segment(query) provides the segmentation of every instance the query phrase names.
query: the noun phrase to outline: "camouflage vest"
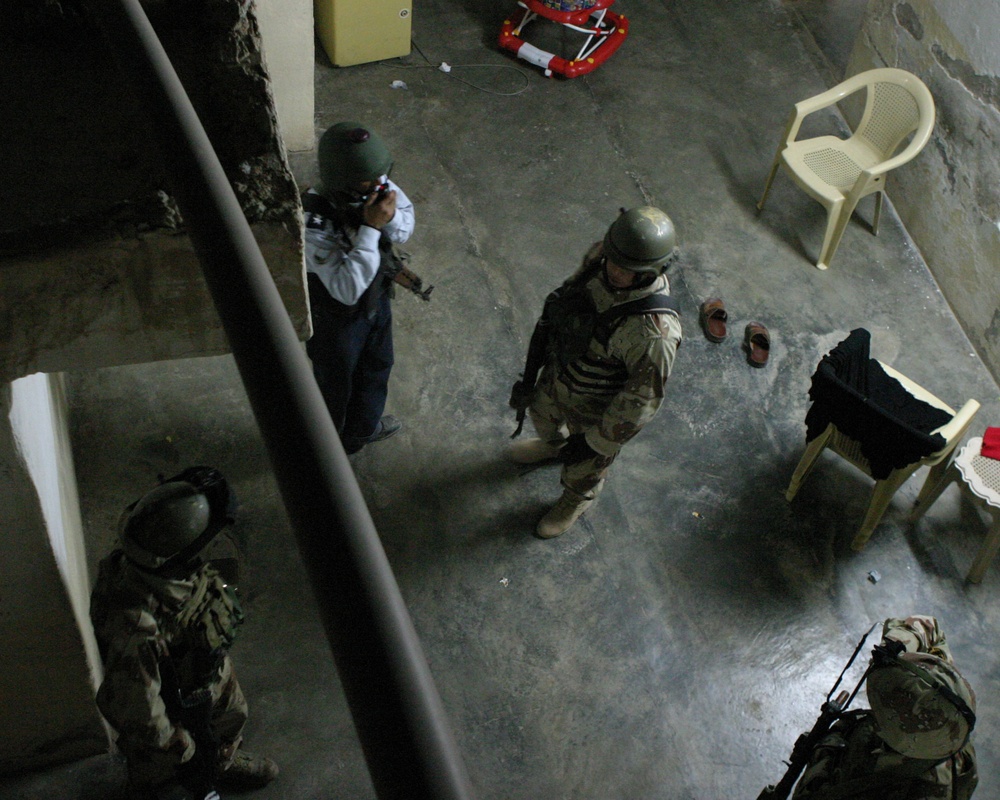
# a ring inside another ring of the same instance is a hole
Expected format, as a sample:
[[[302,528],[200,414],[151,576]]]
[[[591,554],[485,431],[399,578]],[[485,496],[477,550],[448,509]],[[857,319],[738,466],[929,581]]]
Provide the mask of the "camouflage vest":
[[[234,641],[238,626],[243,622],[244,614],[236,589],[225,583],[216,569],[208,568],[198,572],[191,596],[184,603],[176,615],[174,624],[179,635],[190,649],[211,652],[229,649]]]
[[[567,283],[550,293],[545,302],[543,315],[548,327],[548,350],[562,368],[586,355],[593,340],[597,339],[605,347],[617,325],[627,316],[678,311],[676,301],[668,294],[653,294],[614,306],[603,312],[598,312],[590,293],[584,284]]]
[[[841,798],[855,798],[859,800],[969,800],[978,782],[974,749],[968,744],[955,757],[942,760],[907,758],[888,748],[878,735],[874,718],[869,710],[858,710],[847,713],[833,725],[829,733],[815,749],[793,795],[793,800],[837,800]]]

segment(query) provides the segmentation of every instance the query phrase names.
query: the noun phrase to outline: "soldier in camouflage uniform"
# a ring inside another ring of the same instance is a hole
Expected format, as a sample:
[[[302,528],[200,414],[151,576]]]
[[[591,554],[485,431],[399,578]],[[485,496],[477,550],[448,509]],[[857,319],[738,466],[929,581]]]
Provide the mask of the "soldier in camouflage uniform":
[[[865,684],[871,710],[846,711],[817,747],[792,796],[798,800],[822,800],[826,798],[864,798],[868,800],[969,800],[978,784],[975,751],[968,739],[975,723],[975,694],[956,668],[944,635],[933,617],[913,616],[904,619],[887,619],[883,626],[883,647],[877,649]],[[890,654],[880,658],[879,650]]]
[[[119,525],[119,547],[102,561],[91,601],[91,616],[106,670],[97,695],[98,708],[118,734],[117,745],[126,758],[131,797],[143,800],[201,800],[218,797],[216,787],[245,789],[263,786],[278,774],[275,762],[239,750],[248,709],[227,651],[244,616],[236,592],[199,554],[231,520],[231,498],[227,482],[217,470],[195,466],[162,484],[125,509]]]
[[[509,404],[518,410],[527,409],[538,436],[513,444],[509,455],[516,463],[533,463],[554,459],[562,460],[562,497],[539,521],[535,534],[544,539],[564,534],[596,499],[610,466],[624,444],[634,437],[655,415],[664,398],[665,386],[682,338],[680,321],[665,272],[677,252],[674,224],[664,212],[651,206],[624,211],[611,225],[603,241],[592,246],[578,271],[550,296],[534,332],[524,379],[515,384]],[[543,362],[536,386],[534,363]],[[545,347],[542,359],[533,359],[533,352]]]

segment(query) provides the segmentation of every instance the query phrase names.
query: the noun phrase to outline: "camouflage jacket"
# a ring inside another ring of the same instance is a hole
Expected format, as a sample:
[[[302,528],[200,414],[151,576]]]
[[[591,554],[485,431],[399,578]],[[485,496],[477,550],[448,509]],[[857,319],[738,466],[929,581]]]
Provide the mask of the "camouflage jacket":
[[[556,394],[587,407],[600,421],[585,434],[590,447],[605,456],[613,456],[653,418],[664,399],[666,382],[671,372],[682,335],[680,320],[675,312],[657,314],[640,314],[622,317],[606,340],[598,336],[592,338],[586,353],[569,364],[549,367],[556,370]],[[669,294],[670,288],[666,275],[661,275],[649,286],[631,290],[613,290],[607,286],[599,272],[587,278],[588,273],[595,273],[596,246],[588,252],[581,267],[569,281],[585,279],[584,285],[598,313],[603,313],[616,306],[655,294]]]
[[[220,675],[228,644],[243,615],[237,602],[234,610],[216,596],[227,591],[217,572],[206,563],[185,579],[170,579],[137,569],[119,549],[101,561],[98,578],[91,599],[91,617],[106,671],[97,695],[98,707],[110,724],[133,744],[174,754],[179,764],[190,759],[196,746],[190,733],[172,719],[170,709],[176,705],[168,693],[187,696],[210,687]],[[206,638],[202,619],[221,610],[229,630],[221,639],[214,631]]]

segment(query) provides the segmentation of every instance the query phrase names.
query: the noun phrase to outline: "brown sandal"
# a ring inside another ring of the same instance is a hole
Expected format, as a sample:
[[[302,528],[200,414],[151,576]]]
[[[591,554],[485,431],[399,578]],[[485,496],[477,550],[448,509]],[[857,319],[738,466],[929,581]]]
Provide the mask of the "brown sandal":
[[[723,300],[719,298],[709,298],[700,306],[700,319],[706,338],[715,343],[721,343],[727,337],[727,329],[726,325],[728,317]]]
[[[768,363],[770,344],[770,337],[767,328],[759,322],[750,322],[746,327],[744,337],[744,345],[747,351],[748,363],[753,367],[762,368]]]

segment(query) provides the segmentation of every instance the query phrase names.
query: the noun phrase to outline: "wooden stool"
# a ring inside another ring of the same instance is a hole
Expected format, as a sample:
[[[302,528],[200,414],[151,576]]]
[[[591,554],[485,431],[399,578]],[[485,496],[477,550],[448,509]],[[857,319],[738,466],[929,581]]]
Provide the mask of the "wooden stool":
[[[969,440],[935,486],[928,491],[926,485],[908,519],[912,522],[917,522],[951,482],[958,481],[967,491],[973,501],[988,511],[993,519],[993,524],[968,573],[967,580],[972,583],[980,583],[988,566],[1000,548],[1000,460],[980,456],[982,437],[976,437]]]

